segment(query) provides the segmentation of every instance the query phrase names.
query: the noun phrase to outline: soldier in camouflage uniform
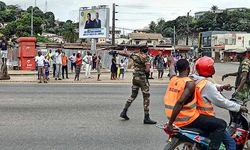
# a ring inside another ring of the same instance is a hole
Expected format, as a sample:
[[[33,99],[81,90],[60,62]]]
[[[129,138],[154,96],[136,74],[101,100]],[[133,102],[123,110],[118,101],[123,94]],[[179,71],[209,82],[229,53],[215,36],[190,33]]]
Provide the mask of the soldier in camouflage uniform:
[[[248,57],[247,57],[250,53],[250,52],[245,51],[241,53],[239,53],[238,52],[237,57],[240,61],[240,65],[238,69],[238,72],[234,73],[227,74],[223,75],[222,80],[229,76],[236,76],[236,80],[235,84],[236,90],[234,94],[233,95],[234,98],[244,101],[242,102],[244,103],[248,100],[250,91],[250,85],[249,81],[250,81],[249,77],[250,65],[250,61]]]
[[[146,77],[150,70],[150,62],[149,57],[147,54],[148,49],[146,47],[142,47],[139,53],[136,53],[128,54],[128,52],[117,52],[118,54],[123,56],[130,57],[134,62],[134,68],[132,84],[132,93],[128,100],[127,101],[123,110],[120,115],[120,117],[126,119],[124,120],[129,120],[128,116],[127,115],[127,111],[131,104],[136,98],[140,89],[141,89],[143,96],[144,104],[143,102],[144,108],[145,117],[144,120],[144,124],[156,124],[156,122],[150,119],[149,114],[149,106],[150,102],[149,97],[150,97],[149,88],[149,83],[147,77]]]

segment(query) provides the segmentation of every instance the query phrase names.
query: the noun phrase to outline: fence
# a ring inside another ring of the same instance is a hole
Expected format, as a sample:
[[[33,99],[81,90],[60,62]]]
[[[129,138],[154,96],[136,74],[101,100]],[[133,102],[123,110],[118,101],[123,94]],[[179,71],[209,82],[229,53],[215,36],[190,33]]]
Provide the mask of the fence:
[[[9,69],[11,69],[18,68],[19,64],[19,60],[18,55],[19,57],[19,52],[18,47],[11,47],[8,51],[7,65]],[[97,56],[101,56],[102,60],[102,67],[105,69],[110,69],[111,65],[112,56],[107,53],[110,51],[104,50],[97,50],[96,53]],[[87,53],[88,52],[84,50],[70,49],[62,49],[69,58],[70,56],[74,54],[72,53],[76,53],[80,52],[83,58]],[[53,53],[58,49],[49,48],[51,49],[38,49],[38,50],[42,51],[43,55],[46,55],[48,52],[48,50],[52,50],[52,54]],[[117,63],[119,63],[121,59],[123,59],[125,58],[121,56],[118,56],[117,59]],[[126,60],[127,60],[126,62],[128,62],[128,60],[129,59],[124,59]],[[0,64],[2,64],[2,61],[0,61]],[[70,63],[69,61],[69,65],[70,67]],[[84,68],[84,65],[83,66]]]

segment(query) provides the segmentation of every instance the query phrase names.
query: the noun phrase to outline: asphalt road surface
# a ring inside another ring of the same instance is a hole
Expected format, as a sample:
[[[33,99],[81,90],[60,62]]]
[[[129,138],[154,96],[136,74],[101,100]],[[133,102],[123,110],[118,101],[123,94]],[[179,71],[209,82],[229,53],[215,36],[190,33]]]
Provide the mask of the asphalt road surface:
[[[143,105],[141,93],[132,105],[128,114],[131,120],[127,121],[123,121],[118,117],[124,105],[126,100],[130,94],[130,85],[97,85],[91,84],[87,85],[81,84],[50,84],[46,85],[30,84],[0,84],[0,149],[7,150],[100,150],[161,150],[165,145],[167,138],[164,132],[152,125],[143,125]],[[164,113],[163,97],[166,89],[166,85],[151,85],[151,99],[150,112],[151,118],[159,122],[166,121]],[[227,111],[218,110],[218,115],[228,120],[228,116]]]

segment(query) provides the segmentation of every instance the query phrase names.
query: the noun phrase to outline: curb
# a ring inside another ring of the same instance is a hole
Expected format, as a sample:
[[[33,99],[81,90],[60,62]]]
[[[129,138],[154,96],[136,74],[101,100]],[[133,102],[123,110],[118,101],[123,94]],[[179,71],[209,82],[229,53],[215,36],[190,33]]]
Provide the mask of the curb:
[[[86,84],[99,85],[130,85],[133,83],[129,82],[81,82],[83,81],[77,82],[72,81],[68,82],[53,82],[43,83],[39,83],[36,81],[14,81],[2,80],[1,79],[0,84],[6,83],[11,84],[19,83],[30,84],[38,84],[45,85],[49,84],[47,85],[60,84],[73,84],[77,85],[78,84],[84,84],[88,85]],[[163,83],[159,83],[153,82],[155,83],[150,83],[150,85],[167,85],[170,83],[168,82]]]
[[[24,76],[33,75],[37,75],[37,71],[35,71],[31,73],[30,72],[28,73],[13,73],[9,72],[9,75],[12,76]],[[104,71],[100,73],[107,74],[105,73],[110,73],[110,71]],[[96,70],[95,72],[91,72],[91,74],[97,74]],[[126,73],[131,73],[134,71],[126,71]],[[71,73],[71,72],[67,74],[72,75],[73,74],[74,76],[75,73]],[[81,74],[85,72],[86,71],[81,71]],[[52,72],[49,73],[52,74]]]

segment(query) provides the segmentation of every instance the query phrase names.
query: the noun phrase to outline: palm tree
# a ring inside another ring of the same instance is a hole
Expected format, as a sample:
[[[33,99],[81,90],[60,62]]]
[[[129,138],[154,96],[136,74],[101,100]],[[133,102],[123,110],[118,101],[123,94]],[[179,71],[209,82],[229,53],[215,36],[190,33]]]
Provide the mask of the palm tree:
[[[214,5],[211,7],[212,12],[214,13],[219,9],[218,6]]]
[[[214,19],[215,20],[213,20],[216,25],[217,21],[217,15],[218,17],[217,13],[214,12],[218,11],[219,7],[218,9],[218,6],[214,5],[211,7],[212,12],[215,14]]]

